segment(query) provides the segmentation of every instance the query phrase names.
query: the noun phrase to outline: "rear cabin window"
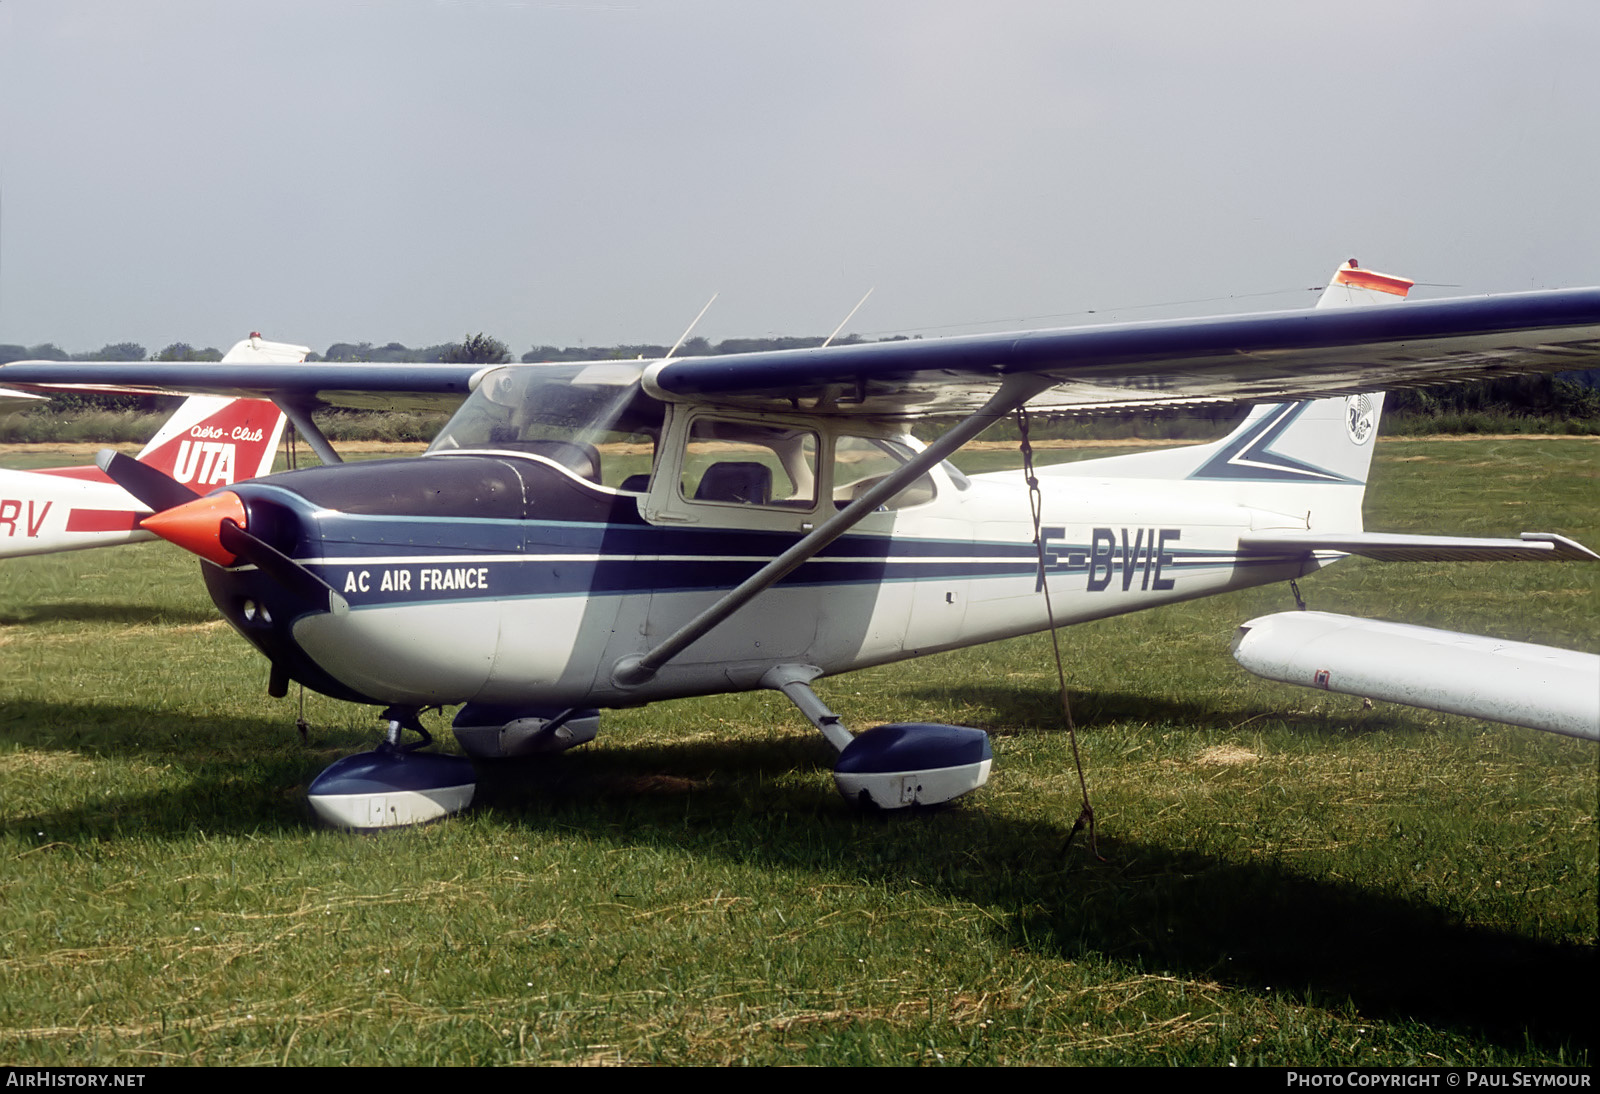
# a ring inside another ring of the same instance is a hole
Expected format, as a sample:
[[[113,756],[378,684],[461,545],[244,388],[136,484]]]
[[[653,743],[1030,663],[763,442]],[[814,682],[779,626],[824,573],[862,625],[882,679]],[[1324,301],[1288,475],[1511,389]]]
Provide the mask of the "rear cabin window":
[[[832,498],[835,506],[841,509],[863,494],[883,478],[911,459],[911,451],[898,442],[884,439],[842,435],[835,439],[833,463]],[[935,488],[931,476],[924,474],[884,504],[884,509],[898,509],[926,503],[935,497]]]

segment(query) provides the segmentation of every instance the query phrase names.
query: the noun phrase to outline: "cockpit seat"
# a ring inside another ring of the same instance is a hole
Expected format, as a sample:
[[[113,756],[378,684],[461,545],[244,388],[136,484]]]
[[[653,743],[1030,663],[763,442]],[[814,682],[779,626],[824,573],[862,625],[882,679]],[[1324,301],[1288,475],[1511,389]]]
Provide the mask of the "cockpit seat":
[[[768,505],[771,499],[772,471],[765,464],[751,461],[724,461],[712,465],[706,469],[695,492],[695,500],[760,505]]]

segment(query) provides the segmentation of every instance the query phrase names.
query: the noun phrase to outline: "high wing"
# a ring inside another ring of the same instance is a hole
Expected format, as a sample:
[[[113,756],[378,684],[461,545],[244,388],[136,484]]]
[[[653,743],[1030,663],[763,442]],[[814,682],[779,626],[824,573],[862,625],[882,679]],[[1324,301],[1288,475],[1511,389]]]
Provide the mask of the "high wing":
[[[813,412],[905,418],[969,410],[983,403],[1005,377],[1032,376],[1049,386],[1029,402],[1035,409],[1085,413],[1311,398],[1490,376],[1588,367],[1600,352],[1600,288],[1417,302],[1389,308],[1318,309],[845,346],[666,361],[646,373],[646,388],[659,397]]]
[[[965,413],[985,405],[1005,381],[1037,409],[1067,413],[1094,413],[1312,398],[1491,376],[1588,368],[1600,354],[1600,287],[1406,303],[1403,307],[1317,309],[747,353],[660,361],[645,367],[645,390],[663,399],[832,415],[900,419]],[[339,363],[236,365],[210,363],[22,361],[0,366],[0,382],[17,388],[103,387],[159,393],[192,392],[275,398],[306,406],[452,405],[467,394],[484,365]]]
[[[470,390],[471,380],[486,367],[476,364],[148,362],[69,362],[32,360],[0,365],[6,383],[26,392],[72,390],[161,395],[210,394],[236,397],[281,399],[296,404],[336,406],[364,409],[391,409],[401,406],[452,410]]]

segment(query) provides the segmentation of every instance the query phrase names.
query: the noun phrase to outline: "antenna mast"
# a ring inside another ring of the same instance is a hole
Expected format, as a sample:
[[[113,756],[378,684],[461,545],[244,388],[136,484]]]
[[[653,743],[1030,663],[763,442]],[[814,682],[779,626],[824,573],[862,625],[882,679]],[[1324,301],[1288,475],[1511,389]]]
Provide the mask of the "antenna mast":
[[[875,286],[869,289],[822,344],[821,349],[829,345],[872,294],[875,290]]]
[[[663,356],[662,361],[667,360],[680,348],[720,294],[715,292],[710,299],[668,352]]]

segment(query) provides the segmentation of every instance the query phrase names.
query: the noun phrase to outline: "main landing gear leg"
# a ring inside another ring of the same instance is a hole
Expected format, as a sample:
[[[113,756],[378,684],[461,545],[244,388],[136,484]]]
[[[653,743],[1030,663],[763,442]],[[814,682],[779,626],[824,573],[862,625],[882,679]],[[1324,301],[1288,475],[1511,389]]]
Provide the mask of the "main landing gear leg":
[[[384,742],[374,750],[340,759],[324,770],[309,786],[309,799],[319,818],[334,826],[362,830],[404,826],[429,821],[467,808],[475,792],[475,775],[469,759],[420,750],[433,743],[432,735],[421,725],[418,707],[389,707],[381,716],[388,723]],[[421,740],[408,745],[402,741],[407,729],[421,736]]]
[[[975,728],[929,723],[904,723],[880,725],[854,736],[812,690],[809,682],[822,674],[817,666],[790,664],[773,667],[761,678],[762,686],[783,692],[840,753],[833,771],[837,788],[846,800],[868,808],[891,809],[944,803],[985,784],[993,758],[987,733]]]

